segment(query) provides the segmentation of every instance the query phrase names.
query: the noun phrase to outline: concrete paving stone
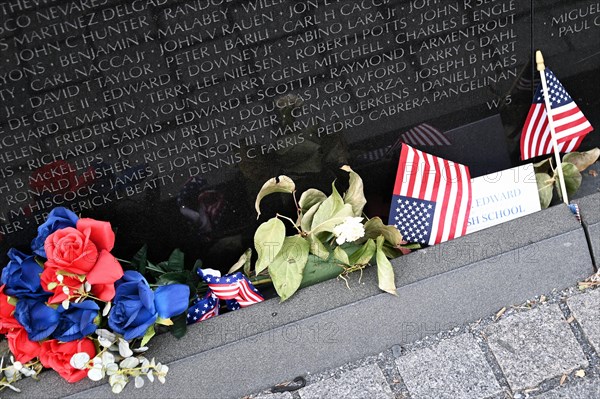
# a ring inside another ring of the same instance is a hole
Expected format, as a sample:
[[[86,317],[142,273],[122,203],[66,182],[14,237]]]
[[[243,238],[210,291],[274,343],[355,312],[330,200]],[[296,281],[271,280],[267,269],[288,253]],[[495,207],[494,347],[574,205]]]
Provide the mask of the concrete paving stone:
[[[538,396],[532,399],[596,399],[600,398],[600,380],[596,379],[587,379],[578,383],[568,384],[554,389]]]
[[[600,352],[600,289],[596,289],[568,299],[567,303],[574,316],[583,329],[586,336],[597,352]]]
[[[337,398],[344,399],[389,399],[393,398],[393,394],[380,368],[376,365],[368,365],[344,373],[337,378],[331,378],[310,385],[298,391],[302,399],[320,399],[324,398],[333,399]]]
[[[588,363],[581,348],[577,342],[557,304],[541,306],[532,310],[512,315],[483,329],[490,347],[512,389],[517,390],[535,387],[544,380],[570,372],[578,368],[587,367]]]
[[[471,334],[464,334],[457,337],[443,341],[429,348],[420,349],[401,357],[396,360],[398,369],[413,399],[427,399],[431,398],[446,399],[466,399],[487,397],[498,393],[502,390],[476,341]]]

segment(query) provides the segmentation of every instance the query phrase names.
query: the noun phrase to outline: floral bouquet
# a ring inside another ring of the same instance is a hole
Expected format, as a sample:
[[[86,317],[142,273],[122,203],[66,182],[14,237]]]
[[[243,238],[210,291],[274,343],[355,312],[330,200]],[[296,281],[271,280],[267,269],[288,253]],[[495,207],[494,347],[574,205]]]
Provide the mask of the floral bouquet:
[[[155,264],[148,260],[146,245],[129,262],[120,260],[111,254],[116,239],[110,223],[79,217],[65,208],[54,208],[38,230],[38,234],[31,244],[32,256],[11,248],[8,254],[10,261],[4,268],[0,280],[0,333],[6,336],[11,355],[8,362],[0,351],[0,389],[8,388],[19,391],[12,383],[23,377],[35,377],[45,368],[53,368],[67,381],[73,383],[87,377],[96,382],[107,377],[114,393],[120,393],[132,378],[137,388],[156,379],[164,383],[168,367],[145,357],[146,345],[159,329],[169,329],[178,339],[185,334],[187,326],[219,315],[221,311],[233,311],[265,300],[254,285],[272,283],[281,300],[286,300],[300,288],[355,271],[374,263],[377,267],[379,288],[395,295],[394,271],[389,260],[419,247],[406,244],[395,226],[386,226],[379,217],[368,218],[362,213],[365,203],[362,179],[347,165],[341,169],[349,174],[349,187],[341,196],[333,183],[330,196],[316,189],[308,189],[297,199],[294,181],[285,176],[271,179],[264,184],[257,197],[255,207],[260,216],[260,203],[265,196],[278,192],[291,194],[297,209],[296,219],[278,214],[259,226],[254,237],[256,254],[249,248],[224,276],[220,271],[201,267],[199,259],[191,270],[185,268],[184,255],[179,249],[174,250],[166,261]],[[296,233],[288,237],[284,222]],[[125,263],[130,270],[124,271],[120,263]],[[150,286],[145,276],[156,282]]]
[[[154,324],[172,325],[171,317],[187,314],[190,292],[189,285],[177,283],[162,285],[153,290],[140,272],[131,270],[124,272],[120,263],[111,253],[116,239],[110,223],[87,218],[81,218],[65,208],[54,208],[38,230],[38,234],[31,244],[33,255],[27,255],[15,249],[8,251],[9,263],[4,267],[0,280],[0,334],[5,334],[11,354],[10,362],[0,359],[0,390],[6,387],[18,391],[11,383],[23,377],[35,377],[44,368],[52,368],[71,384],[87,377],[97,382],[108,376],[113,392],[119,393],[133,376],[137,388],[144,384],[144,377],[153,382],[155,378],[164,383],[168,367],[143,356],[146,344],[155,333]]]
[[[379,217],[369,218],[362,211],[367,202],[363,190],[363,180],[346,164],[341,169],[349,174],[349,183],[347,191],[341,196],[333,182],[332,193],[328,196],[320,190],[309,188],[296,199],[296,186],[292,179],[284,175],[267,180],[256,197],[255,208],[260,218],[260,204],[264,197],[274,193],[292,194],[297,213],[294,219],[278,213],[267,221],[261,224],[255,233],[254,242],[258,257],[254,272],[257,278],[263,275],[269,275],[282,301],[287,299],[299,289],[326,280],[337,277],[345,278],[348,273],[360,270],[373,263],[377,265],[378,283],[380,289],[394,295],[396,291],[393,268],[388,258],[395,258],[421,247],[417,244],[408,244],[395,226],[385,225]],[[292,227],[295,234],[287,236],[285,221]]]

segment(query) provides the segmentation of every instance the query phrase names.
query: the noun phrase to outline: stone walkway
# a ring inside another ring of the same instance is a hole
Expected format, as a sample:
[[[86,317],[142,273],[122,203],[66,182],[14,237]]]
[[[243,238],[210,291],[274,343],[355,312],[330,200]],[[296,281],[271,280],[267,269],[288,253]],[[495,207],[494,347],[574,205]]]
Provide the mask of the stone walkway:
[[[478,398],[501,399],[509,398],[564,399],[600,398],[600,288],[581,289],[574,287],[567,290],[553,293],[533,299],[522,305],[500,310],[496,315],[492,315],[475,323],[431,336],[426,336],[426,327],[420,340],[403,347],[397,345],[382,353],[318,374],[304,376],[307,382],[307,386],[294,392],[274,394],[265,392],[250,396],[256,399],[269,399],[366,398],[457,399]]]

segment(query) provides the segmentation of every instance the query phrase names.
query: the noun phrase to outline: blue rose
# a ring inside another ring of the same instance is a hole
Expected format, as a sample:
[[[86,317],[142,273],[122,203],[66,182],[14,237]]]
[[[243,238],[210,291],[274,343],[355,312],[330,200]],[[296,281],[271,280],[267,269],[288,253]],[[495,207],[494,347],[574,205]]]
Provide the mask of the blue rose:
[[[59,322],[59,314],[57,310],[48,306],[42,301],[27,298],[29,299],[21,299],[17,302],[14,315],[16,319],[25,329],[31,341],[39,341],[48,337],[54,332]]]
[[[127,340],[143,336],[148,328],[155,323],[157,317],[169,318],[187,311],[189,294],[189,285],[173,284],[159,287],[153,292],[144,278],[140,273],[133,271],[126,271],[123,277],[115,283],[116,291],[112,308],[109,315],[108,322],[113,331],[122,335]]]
[[[75,213],[63,207],[59,207],[53,209],[48,215],[46,221],[38,227],[38,236],[32,240],[31,247],[34,253],[40,256],[46,257],[46,253],[44,248],[44,244],[48,236],[58,230],[68,227],[76,227],[77,222],[79,219]]]
[[[40,275],[44,270],[35,260],[33,256],[24,254],[16,249],[12,248],[8,252],[9,262],[3,269],[0,279],[0,283],[5,285],[4,292],[7,295],[19,298],[30,298],[40,300],[47,298],[52,294],[43,290],[40,283]]]
[[[71,303],[68,309],[65,309],[61,306],[58,307],[58,312],[60,316],[57,327],[52,336],[60,341],[67,342],[77,340],[82,338],[91,334],[97,329],[97,325],[93,323],[99,312],[99,307],[94,301],[88,300],[78,303]]]

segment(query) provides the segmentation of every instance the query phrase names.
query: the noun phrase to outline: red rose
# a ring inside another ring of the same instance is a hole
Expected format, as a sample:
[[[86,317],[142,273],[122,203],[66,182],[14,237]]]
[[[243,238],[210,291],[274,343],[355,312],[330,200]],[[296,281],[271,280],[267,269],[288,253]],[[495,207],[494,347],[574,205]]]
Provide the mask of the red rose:
[[[46,341],[41,344],[40,361],[44,367],[53,369],[69,383],[77,382],[84,378],[87,374],[88,369],[78,370],[71,366],[70,361],[73,355],[77,353],[84,352],[88,354],[90,358],[94,358],[96,354],[96,350],[93,341],[87,338],[84,338],[80,340],[62,343],[55,339]]]
[[[118,260],[107,250],[103,249],[100,253],[96,265],[86,276],[87,280],[92,286],[92,294],[103,301],[108,301],[112,300],[115,294],[114,282],[123,277],[124,272]]]
[[[49,235],[45,242],[44,248],[48,259],[47,266],[76,274],[85,274],[91,270],[95,264],[98,257],[98,250],[95,244],[90,240],[89,231],[87,235],[77,229],[70,227],[60,229]]]
[[[57,280],[57,274],[71,273],[78,275],[85,275],[85,279],[92,285],[92,294],[103,301],[110,301],[114,296],[114,282],[123,276],[123,269],[117,260],[110,252],[114,246],[115,236],[109,223],[86,218],[77,220],[76,228],[69,227],[58,230],[47,237],[44,247],[48,259],[42,277],[43,288],[54,293],[49,303],[58,303],[67,298],[63,291],[64,286],[68,286],[71,299],[80,296],[84,281],[74,277],[68,278],[64,275],[62,283]],[[56,283],[52,290],[47,288],[50,283]]]
[[[27,332],[23,327],[19,329],[14,329],[7,334],[7,338],[9,347],[16,360],[22,363],[25,363],[40,356],[40,352],[41,346],[39,342],[30,341]]]
[[[11,305],[8,301],[8,296],[3,293],[4,285],[0,286],[0,334],[7,334],[11,329],[16,328],[23,328],[14,317],[15,306]]]

